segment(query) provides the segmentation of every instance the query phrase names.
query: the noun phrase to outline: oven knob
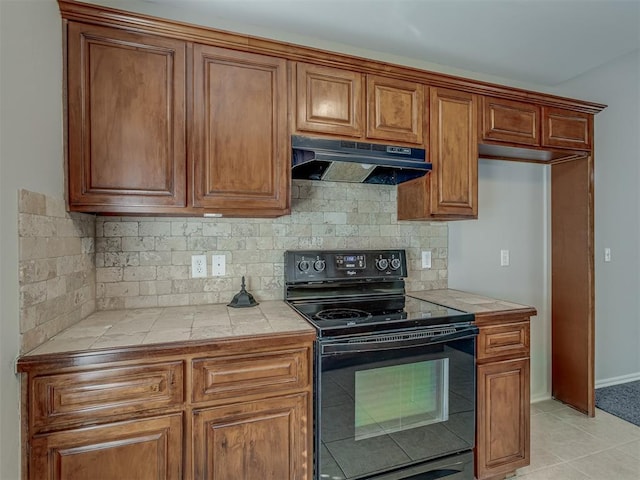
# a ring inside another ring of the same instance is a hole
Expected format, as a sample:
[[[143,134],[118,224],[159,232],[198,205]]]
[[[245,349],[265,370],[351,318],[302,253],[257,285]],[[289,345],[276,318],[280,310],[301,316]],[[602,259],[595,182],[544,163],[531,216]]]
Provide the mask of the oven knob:
[[[381,258],[376,260],[376,266],[378,270],[383,271],[387,269],[389,264],[389,262],[388,260],[384,258]]]
[[[400,259],[396,258],[393,258],[391,261],[391,267],[393,270],[397,270],[400,267],[401,263]]]
[[[325,265],[326,265],[324,260],[316,260],[313,265],[315,270],[319,272],[321,272],[325,269]]]
[[[309,270],[310,266],[310,265],[309,261],[305,260],[301,260],[298,264],[298,267],[301,272],[306,272]]]

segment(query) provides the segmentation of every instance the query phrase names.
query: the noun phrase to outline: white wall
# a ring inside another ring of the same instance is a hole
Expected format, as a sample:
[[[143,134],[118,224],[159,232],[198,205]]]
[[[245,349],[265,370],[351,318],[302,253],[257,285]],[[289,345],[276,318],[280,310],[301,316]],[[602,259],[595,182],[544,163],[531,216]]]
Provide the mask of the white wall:
[[[557,94],[589,99],[609,106],[595,118],[595,205],[596,335],[595,339],[596,387],[640,378],[640,257],[638,252],[640,245],[640,49],[558,86]],[[612,261],[605,264],[603,254],[605,246],[611,248]]]
[[[0,252],[0,396],[0,479],[11,480],[19,478],[20,453],[19,446],[19,395],[18,380],[14,373],[14,362],[19,352],[17,193],[20,187],[62,198],[63,191],[62,118],[62,72],[61,23],[56,1],[50,0],[0,0]]]
[[[548,191],[549,179],[549,167],[535,164],[489,160],[479,160],[479,220],[449,222],[449,287],[473,292],[535,307],[539,313],[531,321],[531,399],[536,400],[550,398],[550,322],[548,273],[549,245],[548,215],[549,211]],[[503,248],[510,251],[510,266],[500,266],[500,252]]]

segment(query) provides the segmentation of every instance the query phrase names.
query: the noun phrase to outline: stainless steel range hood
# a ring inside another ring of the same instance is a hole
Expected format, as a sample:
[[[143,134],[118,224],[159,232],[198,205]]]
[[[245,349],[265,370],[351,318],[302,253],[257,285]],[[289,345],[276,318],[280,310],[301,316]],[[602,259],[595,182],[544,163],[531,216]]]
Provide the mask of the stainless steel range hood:
[[[346,140],[327,139],[292,135],[292,178],[298,179],[395,185],[424,175],[431,170],[431,164],[427,162],[425,150],[411,147],[375,144]]]

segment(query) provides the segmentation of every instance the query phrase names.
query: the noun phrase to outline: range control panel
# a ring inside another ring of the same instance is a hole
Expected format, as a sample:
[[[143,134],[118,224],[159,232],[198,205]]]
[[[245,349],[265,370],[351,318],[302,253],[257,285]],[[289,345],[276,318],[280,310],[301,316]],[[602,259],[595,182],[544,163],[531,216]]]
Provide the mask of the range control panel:
[[[286,251],[285,256],[285,282],[289,283],[329,281],[333,280],[398,277],[407,277],[406,255],[404,250],[379,250],[345,251]]]

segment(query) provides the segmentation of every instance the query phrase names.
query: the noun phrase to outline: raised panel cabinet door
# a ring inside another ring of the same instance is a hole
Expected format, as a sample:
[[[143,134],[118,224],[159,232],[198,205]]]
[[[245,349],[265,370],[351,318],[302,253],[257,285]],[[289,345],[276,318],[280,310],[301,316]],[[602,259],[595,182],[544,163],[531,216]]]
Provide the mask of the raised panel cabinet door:
[[[256,216],[273,216],[287,213],[289,206],[290,151],[287,127],[287,76],[285,60],[267,56],[196,44],[194,48],[193,149],[191,156],[193,169],[194,206],[224,213],[235,213]]]
[[[423,122],[424,88],[421,84],[400,80],[372,75],[367,75],[367,137],[374,139],[411,143],[423,145]]]
[[[540,145],[540,107],[533,104],[489,97],[483,97],[482,132],[483,139],[501,141],[512,143],[536,146]]]
[[[164,207],[180,207],[186,204],[185,73],[186,45],[184,41],[127,32],[122,30],[70,22],[67,33],[67,79],[68,125],[68,192],[70,210],[91,212],[159,212]]]
[[[141,480],[178,480],[182,478],[182,413],[165,416],[56,432],[34,437],[31,442],[29,478],[33,480],[114,480],[132,479]]]
[[[542,125],[542,146],[557,147],[584,150],[590,150],[592,146],[593,124],[593,115],[585,113],[572,111],[550,107],[542,107],[543,124]]]
[[[529,358],[498,362],[477,366],[477,398],[476,478],[482,479],[512,472],[521,467],[528,465],[530,461],[530,430],[529,405],[530,401]]]
[[[473,94],[440,88],[430,88],[430,136],[429,149],[433,172],[429,173],[431,185],[430,192],[431,215],[439,216],[453,215],[477,218],[478,148],[477,118],[478,106],[478,96]]]
[[[270,398],[262,400],[235,404],[193,411],[193,424],[194,480],[224,480],[247,479],[274,480],[309,480],[311,449],[307,427],[308,417],[308,393],[302,393],[294,395]]]
[[[323,133],[356,137],[363,137],[363,77],[361,73],[302,63],[297,63],[296,68],[296,127],[298,131]]]

